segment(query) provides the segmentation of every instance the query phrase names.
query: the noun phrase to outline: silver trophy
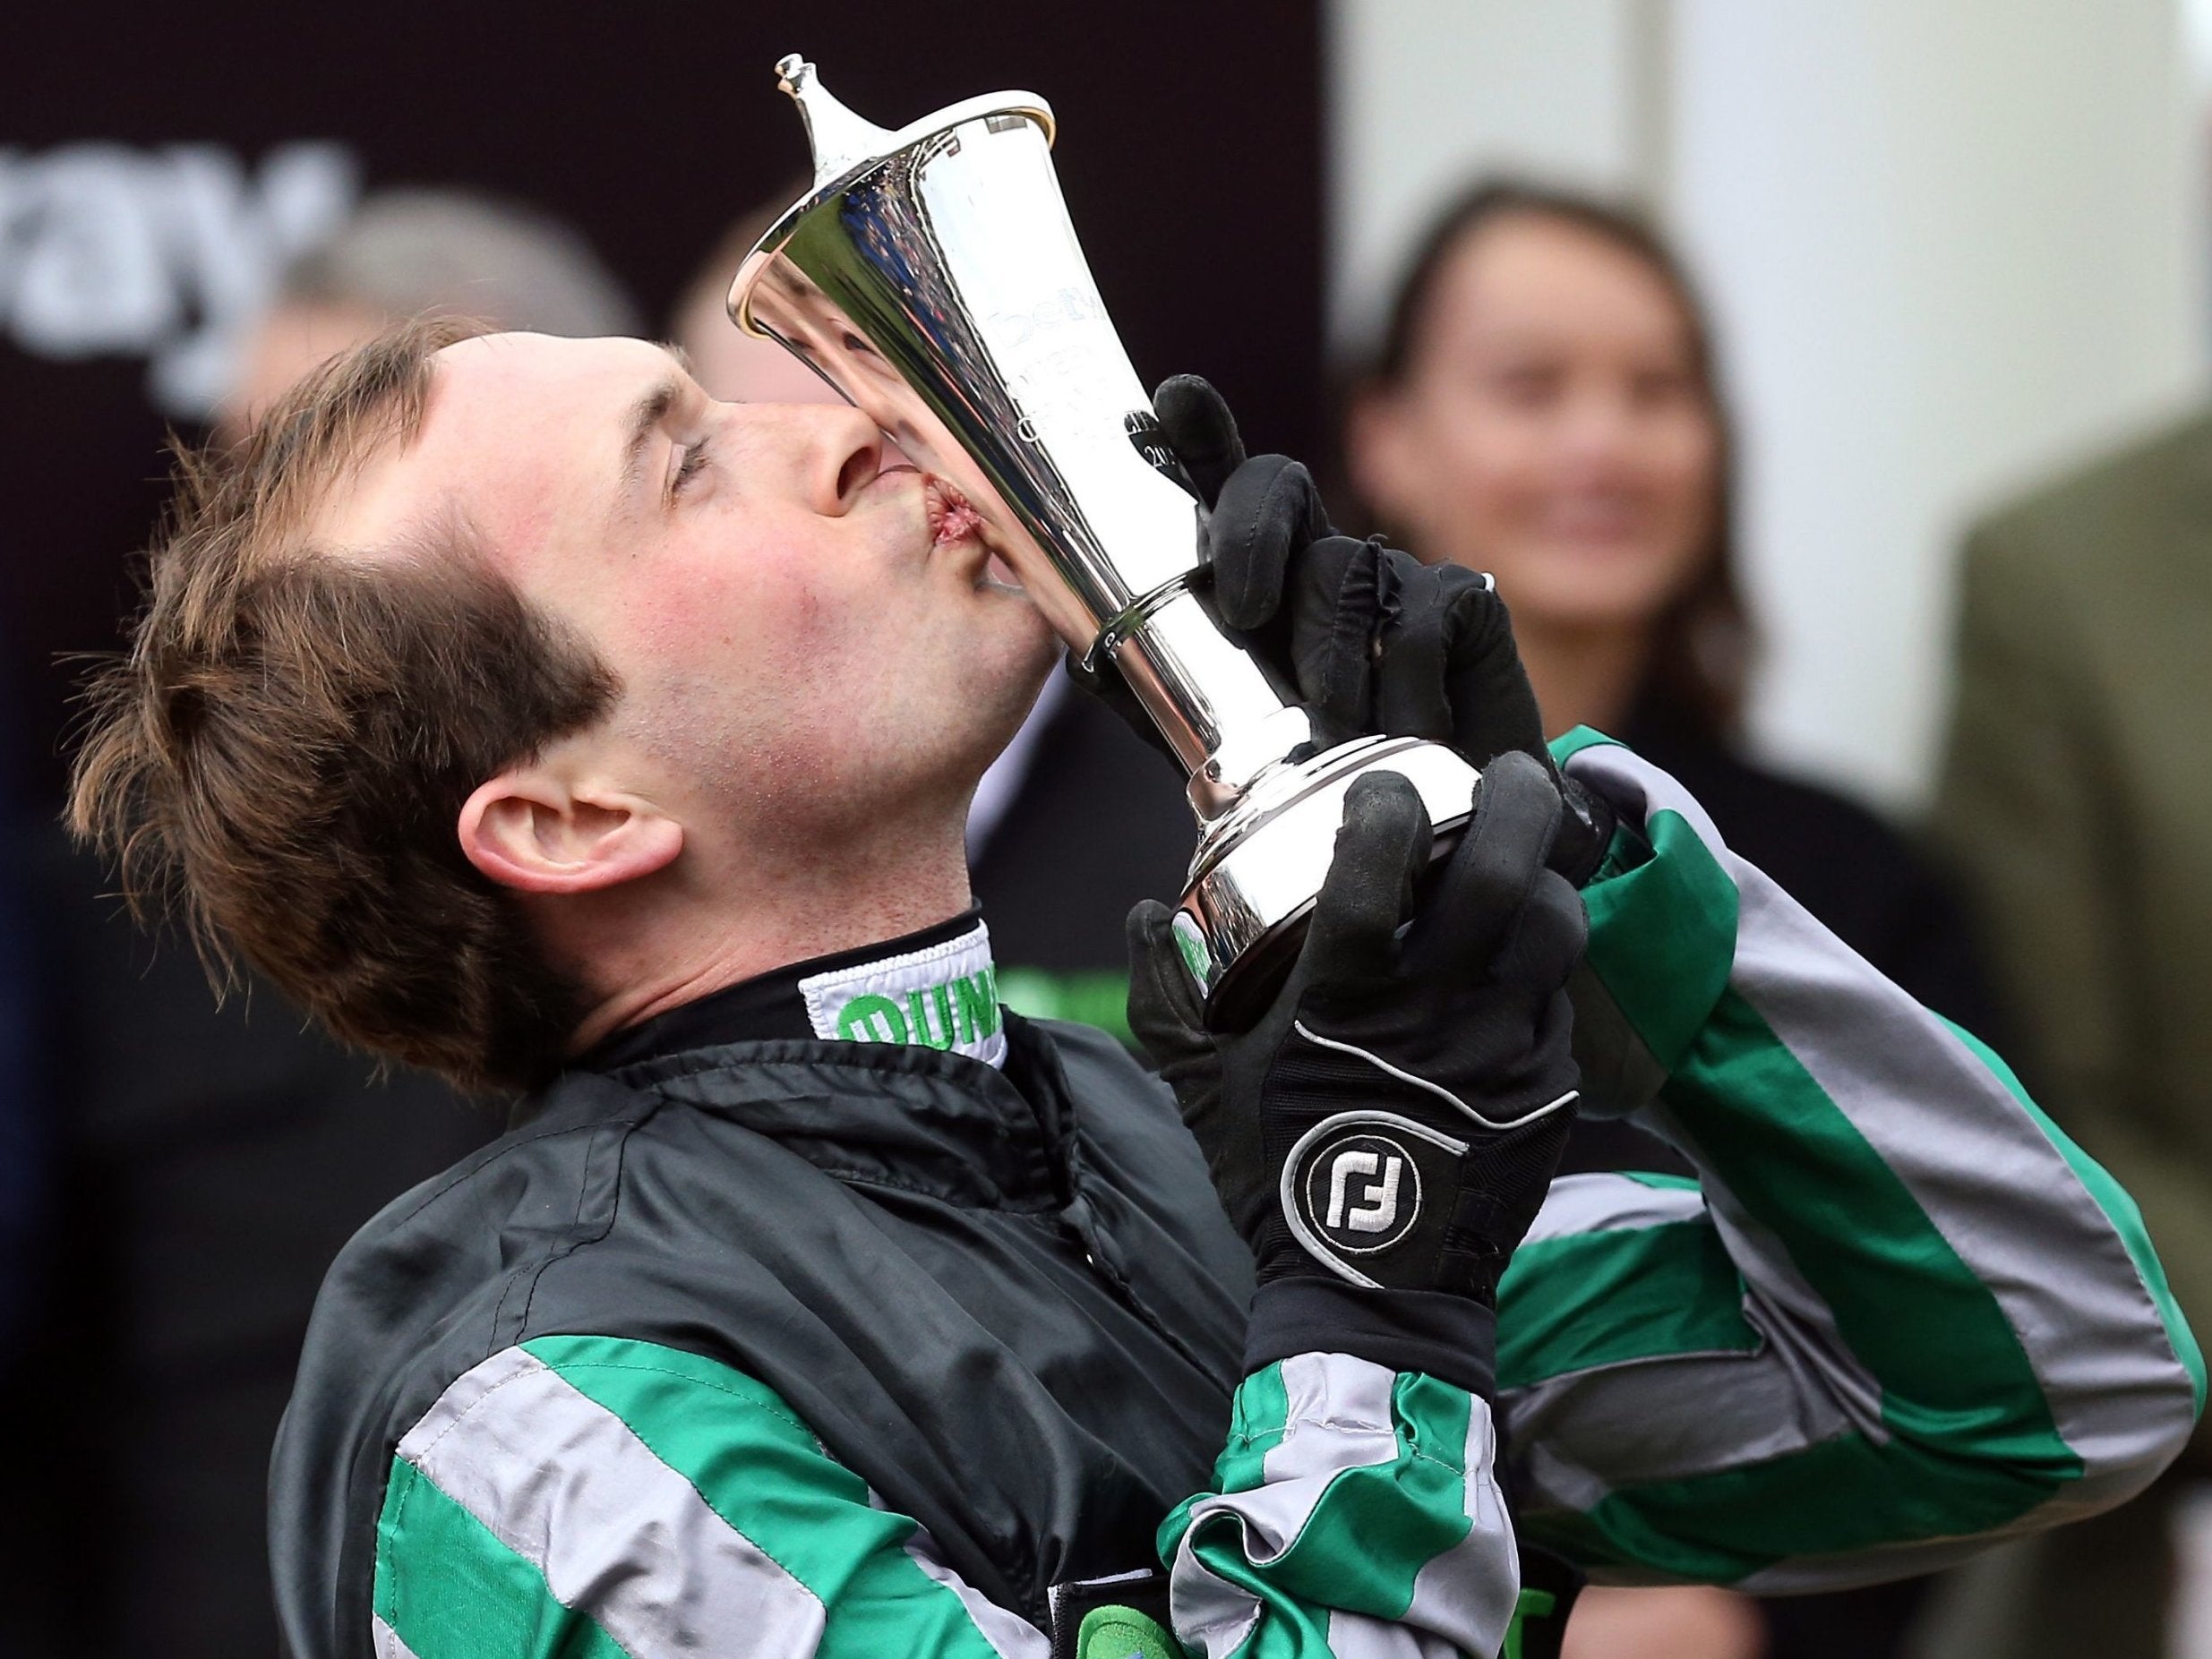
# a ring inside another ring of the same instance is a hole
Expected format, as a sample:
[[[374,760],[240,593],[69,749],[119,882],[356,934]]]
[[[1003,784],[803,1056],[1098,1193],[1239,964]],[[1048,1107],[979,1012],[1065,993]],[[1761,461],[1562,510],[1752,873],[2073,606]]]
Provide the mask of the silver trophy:
[[[913,460],[964,492],[985,523],[984,537],[1079,658],[1118,668],[1186,769],[1202,832],[1174,928],[1214,1021],[1233,1022],[1274,983],[1296,945],[1331,860],[1345,791],[1360,773],[1389,769],[1415,783],[1439,833],[1468,818],[1478,773],[1448,747],[1410,739],[1365,738],[1320,753],[1296,698],[1222,629],[1206,607],[1202,509],[1105,311],[1069,221],[1050,154],[1056,124],[1043,99],[1022,91],[967,98],[893,132],[861,119],[822,89],[812,64],[793,55],[776,68],[808,124],[817,169],[812,189],[780,218],[739,269],[728,302],[738,326],[786,346],[893,438]]]

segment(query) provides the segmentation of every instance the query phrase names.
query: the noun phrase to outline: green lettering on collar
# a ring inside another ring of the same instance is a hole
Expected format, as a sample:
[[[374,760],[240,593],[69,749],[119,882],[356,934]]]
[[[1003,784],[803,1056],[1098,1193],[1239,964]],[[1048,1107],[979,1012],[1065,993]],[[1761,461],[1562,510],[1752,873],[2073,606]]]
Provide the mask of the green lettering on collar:
[[[886,996],[866,993],[849,1001],[838,1013],[838,1035],[845,1040],[902,1043],[908,1039],[908,1022],[897,1005]]]

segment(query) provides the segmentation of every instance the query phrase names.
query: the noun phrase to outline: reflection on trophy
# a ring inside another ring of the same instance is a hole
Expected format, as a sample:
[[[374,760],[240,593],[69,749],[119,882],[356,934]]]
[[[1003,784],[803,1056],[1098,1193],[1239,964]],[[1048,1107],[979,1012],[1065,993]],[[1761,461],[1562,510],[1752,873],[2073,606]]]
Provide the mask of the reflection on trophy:
[[[813,189],[780,218],[741,268],[729,295],[739,326],[784,343],[891,435],[910,458],[965,492],[984,522],[984,535],[1079,658],[1119,670],[1190,774],[1189,796],[1203,827],[1175,929],[1215,1022],[1232,1024],[1286,966],[1328,868],[1349,783],[1366,770],[1397,771],[1415,783],[1440,832],[1467,819],[1477,773],[1449,748],[1410,739],[1364,739],[1316,754],[1306,714],[1206,609],[1201,509],[1104,309],[1067,214],[1050,156],[1054,118],[1042,98],[1015,91],[967,99],[891,133],[859,118],[822,90],[811,64],[793,56],[776,66],[808,124],[817,167]]]

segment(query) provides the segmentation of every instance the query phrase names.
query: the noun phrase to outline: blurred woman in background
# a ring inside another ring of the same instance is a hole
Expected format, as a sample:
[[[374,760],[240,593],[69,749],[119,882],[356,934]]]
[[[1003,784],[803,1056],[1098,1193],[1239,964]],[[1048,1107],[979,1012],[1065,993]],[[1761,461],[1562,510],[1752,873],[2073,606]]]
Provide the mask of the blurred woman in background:
[[[1863,807],[1748,761],[1736,748],[1753,635],[1737,578],[1733,520],[1733,447],[1704,313],[1676,258],[1638,217],[1582,196],[1515,184],[1485,184],[1450,205],[1422,244],[1396,293],[1377,361],[1350,398],[1345,432],[1349,479],[1376,528],[1420,556],[1491,571],[1511,608],[1520,648],[1552,734],[1585,723],[1616,736],[1678,776],[1708,808],[1734,848],[1773,876],[1832,929],[1928,1005],[1980,1033],[1988,1026],[1988,1000],[1952,901],[1899,838]]]
[[[1466,193],[1440,215],[1396,290],[1378,355],[1346,409],[1346,471],[1373,528],[1422,557],[1490,571],[1511,608],[1520,649],[1552,735],[1585,724],[1620,738],[1680,778],[1707,808],[1733,848],[1773,876],[1847,942],[1934,1010],[1986,1034],[1988,999],[1953,902],[1896,834],[1861,806],[1746,760],[1736,748],[1753,636],[1734,561],[1733,448],[1704,314],[1679,261],[1635,215],[1581,195],[1495,183]],[[1569,1659],[1842,1655],[1871,1659],[1894,1651],[1918,1592],[1909,1584],[1765,1609],[1711,1590],[1591,1593],[1569,1632]],[[1570,1167],[1651,1167],[1666,1150],[1625,1126],[1581,1125]]]

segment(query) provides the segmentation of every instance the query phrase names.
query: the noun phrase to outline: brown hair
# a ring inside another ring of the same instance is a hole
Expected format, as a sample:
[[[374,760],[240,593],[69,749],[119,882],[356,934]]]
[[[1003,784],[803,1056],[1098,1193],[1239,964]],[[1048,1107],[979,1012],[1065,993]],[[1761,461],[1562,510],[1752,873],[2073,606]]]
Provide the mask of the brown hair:
[[[582,1007],[579,988],[545,960],[514,899],[467,863],[455,834],[459,809],[477,784],[603,714],[618,688],[589,651],[534,611],[481,557],[463,522],[451,517],[373,560],[310,545],[307,530],[320,509],[385,446],[410,442],[421,425],[435,351],[472,331],[461,323],[405,323],[319,370],[279,400],[249,438],[231,450],[178,451],[172,513],[147,559],[146,594],[124,654],[103,665],[88,686],[85,733],[74,764],[68,821],[117,862],[124,893],[141,914],[178,897],[219,987],[244,957],[349,1043],[441,1073],[467,1088],[529,1087],[553,1072]]]
[[[1652,227],[1633,210],[1575,192],[1517,182],[1494,181],[1479,184],[1448,203],[1429,225],[1394,292],[1379,349],[1359,383],[1368,389],[1398,390],[1412,377],[1425,346],[1438,289],[1450,262],[1481,229],[1516,216],[1547,218],[1585,232],[1631,255],[1649,269],[1673,297],[1685,324],[1692,363],[1717,436],[1717,489],[1710,536],[1692,580],[1657,618],[1642,695],[1654,714],[1699,737],[1719,740],[1733,734],[1741,718],[1753,632],[1736,573],[1734,514],[1735,455],[1732,423],[1720,390],[1705,310],[1682,262]]]

